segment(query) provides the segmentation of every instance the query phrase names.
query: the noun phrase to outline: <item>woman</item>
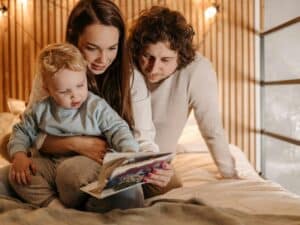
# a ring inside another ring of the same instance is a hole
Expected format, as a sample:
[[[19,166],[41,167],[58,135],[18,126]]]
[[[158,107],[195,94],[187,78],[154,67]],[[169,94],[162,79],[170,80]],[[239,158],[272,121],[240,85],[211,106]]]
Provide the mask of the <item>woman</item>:
[[[219,116],[218,107],[217,87],[216,76],[209,61],[194,50],[192,42],[194,34],[193,28],[187,22],[183,15],[176,11],[171,10],[167,8],[159,6],[143,11],[136,21],[131,30],[129,38],[129,47],[135,65],[144,76],[147,81],[149,90],[151,94],[152,108],[152,116],[156,131],[155,141],[159,146],[161,151],[175,151],[176,145],[190,112],[193,109],[198,126],[223,177],[231,178],[236,176],[234,162],[229,152],[229,148]]]
[[[131,75],[132,71],[128,60],[127,50],[125,42],[125,26],[119,10],[115,4],[108,0],[81,0],[74,8],[69,17],[67,27],[66,40],[79,48],[84,56],[88,63],[88,74],[90,90],[96,93],[107,101],[128,123],[131,127],[142,151],[158,151],[158,147],[153,143],[154,133],[153,125],[151,119],[150,98],[146,87],[143,78],[138,74],[132,79]],[[76,208],[81,207],[88,197],[79,191],[79,187],[95,179],[97,174],[98,166],[92,166],[91,160],[97,161],[104,156],[106,149],[106,142],[99,138],[91,137],[67,137],[63,138],[41,135],[37,144],[43,153],[52,154],[65,154],[76,153],[85,157],[77,157],[76,160],[66,160],[56,178],[57,182],[61,184],[58,188],[60,199],[66,206]],[[105,211],[112,208],[123,208],[138,207],[143,205],[143,194],[140,188],[136,188],[107,199],[99,204],[95,199],[88,203],[89,206],[93,205],[100,206],[100,210]],[[170,165],[166,164],[164,169],[158,171],[154,174],[150,174],[146,181],[163,187],[168,183],[173,173]],[[40,79],[37,77],[30,100],[29,107],[36,101],[43,97]],[[79,170],[73,166],[79,163],[82,165]]]

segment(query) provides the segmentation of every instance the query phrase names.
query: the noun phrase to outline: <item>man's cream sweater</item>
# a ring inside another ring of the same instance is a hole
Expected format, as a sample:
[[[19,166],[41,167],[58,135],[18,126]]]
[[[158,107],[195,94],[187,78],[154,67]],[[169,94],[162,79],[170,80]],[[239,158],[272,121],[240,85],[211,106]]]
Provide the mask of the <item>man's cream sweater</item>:
[[[231,177],[235,175],[234,162],[229,152],[229,146],[226,138],[224,132],[220,118],[218,107],[218,96],[216,75],[210,62],[205,58],[199,54],[197,54],[194,61],[184,68],[176,72],[164,80],[158,83],[148,85],[151,93],[152,112],[154,125],[156,130],[155,142],[159,145],[160,151],[175,151],[177,142],[181,134],[185,124],[192,109],[194,110],[195,116],[200,130],[221,173],[225,177]]]

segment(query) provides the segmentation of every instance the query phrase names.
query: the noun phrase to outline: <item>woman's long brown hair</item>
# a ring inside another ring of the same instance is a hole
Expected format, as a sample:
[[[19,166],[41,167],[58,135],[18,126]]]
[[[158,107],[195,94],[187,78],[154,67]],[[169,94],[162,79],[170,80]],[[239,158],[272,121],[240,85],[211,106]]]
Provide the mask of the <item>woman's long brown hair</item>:
[[[126,44],[126,29],[124,20],[118,7],[110,0],[80,0],[73,9],[68,19],[66,34],[66,41],[78,46],[78,41],[80,36],[86,27],[93,24],[98,23],[105,25],[117,27],[119,34],[118,52],[115,60],[103,74],[96,76],[88,72],[89,89],[106,100],[111,107],[118,112],[121,117],[128,123],[131,128],[134,125],[131,100],[130,86],[133,74],[129,58],[128,50]]]

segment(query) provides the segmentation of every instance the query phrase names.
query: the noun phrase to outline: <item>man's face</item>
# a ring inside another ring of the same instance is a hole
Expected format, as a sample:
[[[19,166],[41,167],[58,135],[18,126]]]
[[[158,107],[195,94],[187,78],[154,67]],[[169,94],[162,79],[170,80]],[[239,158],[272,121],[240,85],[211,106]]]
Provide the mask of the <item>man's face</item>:
[[[169,42],[159,42],[147,45],[144,49],[142,53],[139,57],[139,67],[142,73],[145,77],[150,83],[156,83],[165,79],[174,73],[178,66],[178,53],[170,48]]]

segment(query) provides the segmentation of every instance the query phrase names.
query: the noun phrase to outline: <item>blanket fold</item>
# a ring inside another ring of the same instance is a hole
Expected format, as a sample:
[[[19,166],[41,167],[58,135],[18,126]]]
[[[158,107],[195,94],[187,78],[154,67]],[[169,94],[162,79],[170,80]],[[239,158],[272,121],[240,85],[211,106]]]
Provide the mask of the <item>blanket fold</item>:
[[[65,225],[69,224],[76,225],[86,225],[84,224],[95,225],[103,224],[110,225],[164,225],[168,224],[175,225],[187,224],[192,225],[213,225],[217,224],[228,225],[281,225],[286,224],[293,225],[300,224],[300,216],[282,215],[254,215],[228,208],[212,207],[208,205],[199,199],[194,198],[187,201],[174,199],[159,199],[155,201],[148,207],[135,209],[121,210],[116,210],[103,214],[86,212],[70,209],[60,209],[42,208],[36,209],[31,205],[22,203],[16,200],[5,197],[0,197],[0,220],[1,225],[26,225],[24,224],[38,225],[42,224],[47,225]]]

